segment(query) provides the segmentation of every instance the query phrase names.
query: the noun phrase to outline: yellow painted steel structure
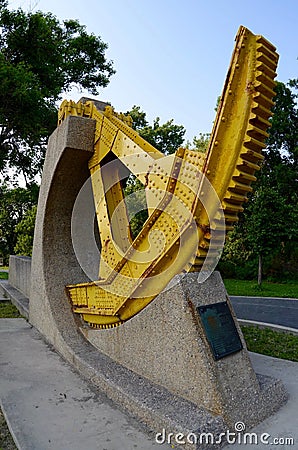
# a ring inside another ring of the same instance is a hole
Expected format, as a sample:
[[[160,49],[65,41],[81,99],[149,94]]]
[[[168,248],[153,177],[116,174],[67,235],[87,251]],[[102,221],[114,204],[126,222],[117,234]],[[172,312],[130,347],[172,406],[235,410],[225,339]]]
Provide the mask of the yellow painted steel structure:
[[[74,311],[80,314],[87,323],[96,328],[107,328],[119,325],[139,312],[159,294],[175,275],[183,271],[200,271],[207,256],[211,262],[218,254],[218,245],[227,230],[231,230],[245,201],[261,162],[273,103],[276,69],[278,58],[275,47],[261,36],[255,35],[244,27],[240,27],[210,140],[209,148],[206,154],[181,148],[173,155],[166,157],[138,135],[131,127],[131,117],[115,113],[111,106],[106,106],[104,111],[99,111],[91,100],[85,103],[63,102],[59,111],[59,125],[69,114],[95,119],[96,125],[93,155],[89,162],[97,219],[101,242],[101,258],[98,281],[66,286]],[[122,187],[122,179],[127,170],[134,174],[145,186],[149,217],[138,236],[132,240],[127,210]]]

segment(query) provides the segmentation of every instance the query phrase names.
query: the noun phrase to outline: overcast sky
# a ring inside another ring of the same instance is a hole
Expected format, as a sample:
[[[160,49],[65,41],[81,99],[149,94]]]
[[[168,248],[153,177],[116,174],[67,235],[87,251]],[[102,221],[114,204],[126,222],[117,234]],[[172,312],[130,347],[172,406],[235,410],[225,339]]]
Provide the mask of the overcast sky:
[[[277,80],[285,82],[298,76],[298,34],[297,30],[298,2],[294,0],[253,0],[245,1],[227,0],[223,1],[217,0],[153,0],[147,1],[131,0],[10,0],[9,5],[14,9],[20,6],[25,10],[51,12],[60,19],[77,19],[86,26],[88,31],[100,36],[109,46],[107,57],[113,60],[117,72],[111,79],[109,86],[102,91],[98,99],[111,102],[116,111],[126,111],[134,105],[140,105],[151,121],[158,115],[162,122],[173,118],[176,124],[185,126],[189,140],[200,132],[210,132],[214,118],[216,101],[221,92],[233,49],[235,36],[240,25],[244,25],[256,34],[261,34],[275,45],[280,56]],[[73,91],[72,98],[77,101],[82,94]]]

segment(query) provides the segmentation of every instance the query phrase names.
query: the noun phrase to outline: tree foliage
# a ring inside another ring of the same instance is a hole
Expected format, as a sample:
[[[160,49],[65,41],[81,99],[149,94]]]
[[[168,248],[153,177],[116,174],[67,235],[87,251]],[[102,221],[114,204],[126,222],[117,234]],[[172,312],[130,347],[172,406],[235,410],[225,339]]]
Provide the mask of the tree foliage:
[[[186,147],[187,148],[191,150],[196,151],[203,153],[206,153],[209,144],[210,138],[210,133],[199,133],[199,135],[194,137],[192,142],[188,141],[187,140]]]
[[[28,211],[37,203],[38,191],[38,185],[33,184],[26,189],[20,187],[12,189],[5,185],[0,185],[0,256],[4,258],[6,263],[8,263],[8,258],[10,254],[14,254],[14,249],[17,242],[16,226],[22,221]]]
[[[132,175],[128,177],[124,191],[130,226],[132,236],[133,240],[137,236],[148,217],[147,203],[146,198],[146,193],[143,184],[134,176]]]
[[[0,172],[12,167],[24,173],[28,180],[39,170],[42,165],[46,139],[56,126],[57,114],[56,102],[61,99],[61,93],[67,91],[76,86],[80,89],[86,89],[93,94],[98,94],[100,87],[104,87],[108,84],[110,76],[114,73],[112,62],[106,60],[105,53],[107,46],[101,39],[93,34],[88,34],[85,27],[75,20],[64,20],[61,24],[55,16],[50,13],[36,12],[25,13],[22,9],[12,10],[8,9],[6,0],[0,0],[0,82],[1,86],[0,97]]]
[[[32,208],[26,211],[22,220],[17,224],[15,228],[16,240],[16,244],[14,248],[14,252],[16,255],[31,256],[32,254],[34,234],[35,222],[37,209],[37,205],[34,205]]]
[[[223,262],[232,261],[240,267],[245,265],[246,261],[254,259],[265,264],[267,273],[275,278],[297,274],[297,267],[294,262],[297,255],[295,251],[297,247],[298,235],[297,153],[298,149],[298,129],[297,96],[295,90],[297,86],[297,80],[293,80],[286,84],[279,82],[276,86],[275,104],[273,108],[272,126],[269,130],[269,135],[265,152],[265,158],[261,170],[253,187],[254,191],[251,195],[239,222],[227,240],[222,260]],[[260,264],[260,272],[265,268]],[[261,282],[261,272],[258,280]],[[234,259],[230,256],[234,252]],[[257,273],[257,265],[254,272]]]
[[[140,135],[157,149],[166,155],[174,153],[179,147],[181,147],[184,141],[185,130],[184,126],[174,124],[173,118],[162,124],[160,122],[160,117],[155,118],[151,126],[147,120],[146,115],[139,106],[133,106],[131,110],[127,112],[132,118],[133,122],[132,127],[137,130]]]

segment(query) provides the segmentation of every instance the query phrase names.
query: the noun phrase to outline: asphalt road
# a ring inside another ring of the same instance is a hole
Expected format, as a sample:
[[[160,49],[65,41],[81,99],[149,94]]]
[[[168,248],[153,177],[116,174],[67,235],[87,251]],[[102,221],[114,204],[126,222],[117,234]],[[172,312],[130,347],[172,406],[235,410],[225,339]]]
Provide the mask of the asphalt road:
[[[275,324],[298,329],[298,299],[271,298],[259,297],[244,297],[230,296],[231,301],[238,319],[244,319]]]

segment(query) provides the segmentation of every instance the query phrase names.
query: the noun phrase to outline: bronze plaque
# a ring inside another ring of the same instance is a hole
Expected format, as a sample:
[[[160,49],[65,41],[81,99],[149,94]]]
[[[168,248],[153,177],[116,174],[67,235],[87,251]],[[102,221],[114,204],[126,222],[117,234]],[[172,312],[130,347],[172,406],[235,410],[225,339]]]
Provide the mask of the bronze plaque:
[[[227,301],[198,307],[197,310],[201,318],[206,335],[208,341],[212,350],[215,360],[218,360],[230,354],[240,351],[243,347],[242,343],[229,307]]]

